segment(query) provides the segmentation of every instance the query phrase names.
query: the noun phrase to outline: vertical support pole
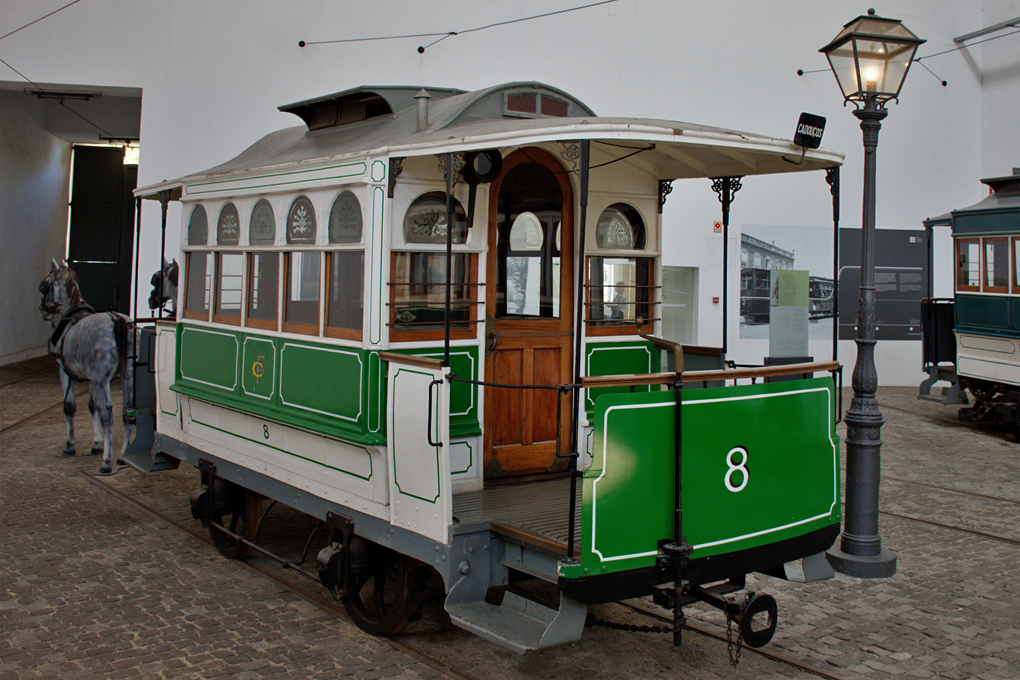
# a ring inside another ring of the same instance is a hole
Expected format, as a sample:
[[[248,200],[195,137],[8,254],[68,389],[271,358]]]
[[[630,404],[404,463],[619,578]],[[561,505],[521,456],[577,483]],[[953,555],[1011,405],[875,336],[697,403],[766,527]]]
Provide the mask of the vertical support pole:
[[[892,577],[896,570],[896,554],[882,549],[878,526],[880,471],[880,430],[883,420],[876,398],[878,381],[874,358],[875,336],[875,273],[874,250],[875,215],[876,153],[881,122],[888,113],[873,97],[868,97],[863,108],[854,111],[854,115],[860,119],[865,151],[862,234],[861,279],[857,325],[857,358],[852,376],[853,398],[845,416],[847,427],[844,525],[839,549],[833,548],[826,554],[835,571],[862,578]]]
[[[575,301],[574,360],[572,399],[572,451],[575,455],[570,458],[570,504],[568,530],[567,563],[576,563],[573,553],[574,534],[576,526],[576,511],[575,502],[578,472],[577,463],[581,443],[580,439],[579,416],[581,393],[579,388],[582,363],[582,342],[585,330],[584,322],[586,267],[586,228],[589,182],[590,158],[590,140],[581,140],[579,218],[578,260]]]
[[[170,199],[170,190],[165,190],[160,193],[161,213],[161,254],[159,266],[161,270],[165,259],[167,218],[168,206]],[[161,306],[159,310],[159,318],[162,319],[163,317],[164,308]]]
[[[722,301],[723,305],[722,312],[723,316],[722,327],[722,347],[724,356],[728,346],[728,234],[730,207],[734,195],[741,187],[741,177],[723,177],[719,178],[712,178],[713,189],[717,194],[722,206],[723,259],[722,274]]]
[[[446,245],[446,272],[444,336],[444,366],[450,366],[451,289],[452,265],[452,247],[453,215],[453,203],[452,190],[454,169],[452,152],[447,152],[446,157],[446,169],[445,173],[446,189],[446,222],[447,226]]]
[[[142,198],[137,196],[135,200],[136,220],[135,255],[134,262],[133,308],[132,318],[137,319],[138,315],[138,285],[139,269],[140,265],[139,260],[140,243]]]
[[[682,353],[679,357],[681,364],[675,366],[676,372],[673,385],[675,406],[674,430],[675,446],[675,507],[673,544],[671,552],[673,559],[674,578],[673,625],[673,646],[680,646],[682,642],[682,630],[686,620],[683,610],[684,574],[691,550],[683,534],[682,487],[682,379]]]
[[[832,361],[837,361],[838,351],[839,303],[838,289],[839,283],[838,279],[839,271],[839,246],[840,242],[839,231],[840,197],[839,166],[826,169],[826,181],[829,185],[832,198],[833,220],[833,319],[832,342]]]

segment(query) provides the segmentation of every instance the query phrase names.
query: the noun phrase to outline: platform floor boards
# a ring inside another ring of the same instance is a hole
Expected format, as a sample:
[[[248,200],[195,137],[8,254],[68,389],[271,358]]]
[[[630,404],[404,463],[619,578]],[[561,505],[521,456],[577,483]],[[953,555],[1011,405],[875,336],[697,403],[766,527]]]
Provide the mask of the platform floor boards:
[[[454,495],[453,515],[463,525],[491,522],[502,522],[537,535],[566,545],[568,539],[570,478],[555,479],[487,487],[482,490]],[[581,485],[579,480],[575,498],[576,515],[575,550],[578,543],[581,527]]]

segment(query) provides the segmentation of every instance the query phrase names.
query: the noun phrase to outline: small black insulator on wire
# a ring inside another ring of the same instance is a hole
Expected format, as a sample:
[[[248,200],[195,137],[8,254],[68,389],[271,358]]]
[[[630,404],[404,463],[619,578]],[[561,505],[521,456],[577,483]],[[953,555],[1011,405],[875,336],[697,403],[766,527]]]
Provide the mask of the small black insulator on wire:
[[[797,75],[799,76],[803,76],[804,75],[804,71],[802,69],[798,69],[797,71]]]
[[[300,42],[299,40],[298,46],[303,48],[306,44],[305,41],[301,40]]]
[[[423,54],[425,51],[425,47],[423,46],[419,46],[417,49],[417,50],[419,54]]]

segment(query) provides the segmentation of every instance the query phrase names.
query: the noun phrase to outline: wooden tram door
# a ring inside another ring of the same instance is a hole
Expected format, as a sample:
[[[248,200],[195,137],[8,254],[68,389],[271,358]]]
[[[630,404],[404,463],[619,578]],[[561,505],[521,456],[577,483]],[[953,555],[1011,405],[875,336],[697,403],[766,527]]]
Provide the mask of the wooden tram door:
[[[486,382],[553,385],[570,383],[572,374],[573,284],[573,201],[568,174],[550,154],[530,148],[512,153],[504,160],[502,172],[490,187],[486,299]],[[556,391],[550,390],[528,390],[486,387],[484,459],[486,479],[566,470],[566,459],[555,458],[557,427]],[[569,450],[571,429],[570,394],[561,397],[561,452]]]

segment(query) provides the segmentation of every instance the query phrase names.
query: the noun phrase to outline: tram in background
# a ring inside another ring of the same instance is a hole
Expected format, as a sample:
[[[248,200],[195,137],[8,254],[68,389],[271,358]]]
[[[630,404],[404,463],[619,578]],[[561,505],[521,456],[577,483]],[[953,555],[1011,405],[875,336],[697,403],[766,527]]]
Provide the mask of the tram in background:
[[[755,268],[743,268],[741,272],[740,285],[740,314],[746,323],[768,323],[770,319],[771,295],[771,269]],[[832,318],[835,314],[834,280],[829,278],[809,276],[809,319]]]
[[[931,259],[933,227],[947,226],[951,227],[955,257],[953,299],[932,298],[932,283],[929,274],[928,297],[922,302],[923,368],[929,377],[921,384],[919,397],[951,404],[968,404],[967,391],[974,400],[974,405],[960,409],[960,419],[966,421],[994,420],[1004,424],[1020,439],[1020,260],[1020,168],[1013,168],[1013,175],[980,180],[990,188],[990,194],[976,204],[925,221]],[[950,383],[937,395],[932,395],[931,388],[940,382]],[[928,272],[935,271],[933,261]]]
[[[813,319],[820,318],[832,318],[835,314],[835,299],[834,294],[835,284],[833,279],[814,276],[809,276],[809,317]]]
[[[783,159],[800,150],[785,140],[671,121],[598,117],[570,93],[538,83],[511,83],[473,92],[402,87],[360,88],[280,107],[305,123],[268,135],[232,160],[210,170],[137,190],[136,196],[183,202],[183,273],[178,319],[155,325],[155,392],[148,414],[155,422],[151,448],[134,463],[147,470],[188,462],[202,472],[191,506],[225,556],[242,557],[251,547],[263,498],[277,499],[328,524],[331,534],[318,558],[319,576],[366,632],[394,635],[421,606],[423,575],[439,573],[451,622],[518,652],[579,639],[589,605],[650,594],[683,622],[683,603],[701,599],[727,612],[748,645],[765,645],[776,626],[776,602],[768,595],[731,599],[751,571],[784,577],[786,564],[800,560],[807,581],[832,575],[823,554],[839,533],[841,515],[835,362],[726,370],[723,348],[683,347],[660,337],[662,206],[674,180],[697,178],[728,196],[741,176],[804,171],[835,172],[843,156],[823,149],[805,151],[798,166]],[[527,577],[556,584],[560,604],[539,604],[510,589],[496,606],[485,595]],[[662,348],[669,348],[677,372],[662,372]],[[819,376],[780,383],[768,377],[814,373]]]

